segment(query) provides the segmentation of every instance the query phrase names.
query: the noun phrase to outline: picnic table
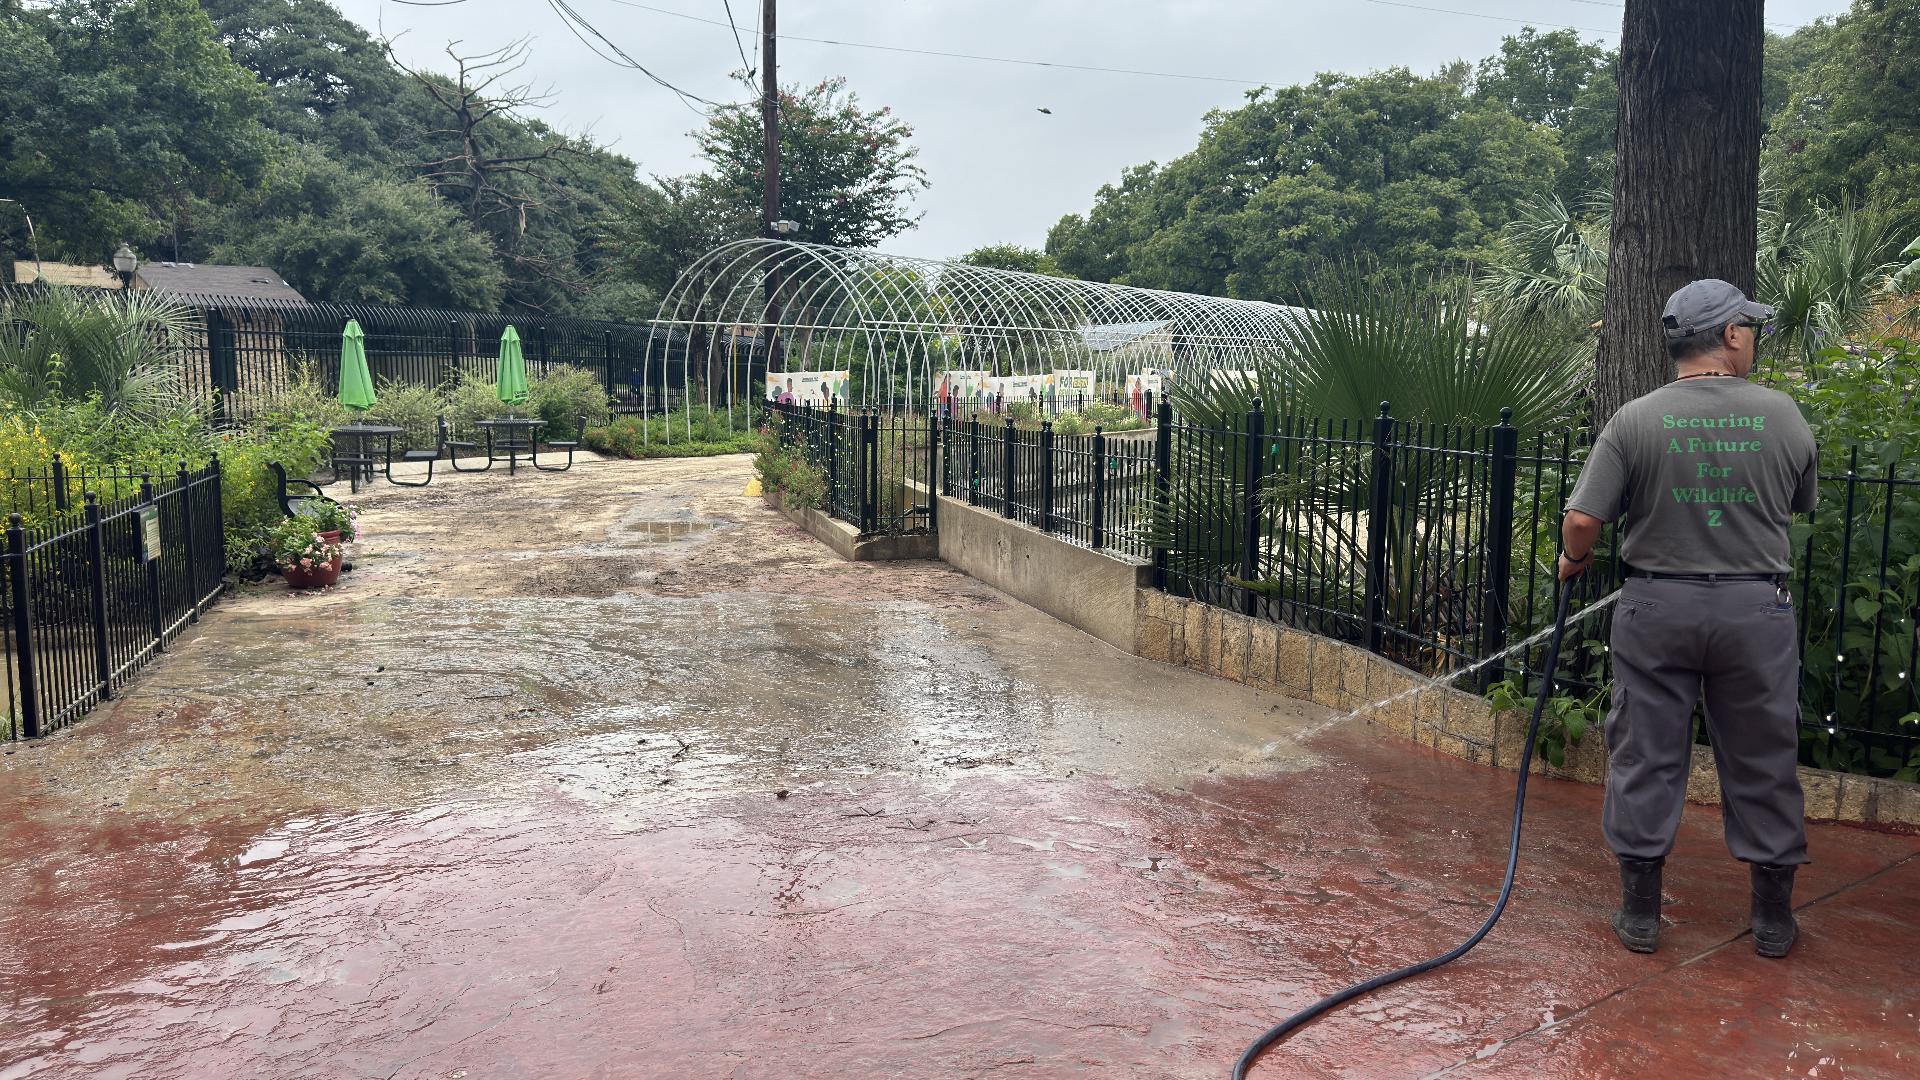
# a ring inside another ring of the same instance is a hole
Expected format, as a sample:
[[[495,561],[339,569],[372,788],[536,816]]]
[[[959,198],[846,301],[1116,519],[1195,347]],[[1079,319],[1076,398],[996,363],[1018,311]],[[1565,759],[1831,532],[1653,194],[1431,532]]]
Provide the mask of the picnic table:
[[[368,446],[369,440],[384,438],[386,451],[382,468],[384,472],[391,466],[393,437],[406,434],[406,429],[394,426],[355,423],[330,429],[334,440],[334,450],[331,461],[332,470],[337,481],[343,465],[347,467],[351,490],[356,493],[363,475],[367,483],[372,484],[375,460]],[[352,453],[343,453],[343,443],[350,440],[355,445]]]
[[[517,457],[524,453],[531,461],[533,456],[534,435],[538,428],[544,425],[545,421],[539,418],[509,416],[475,421],[475,426],[485,431],[488,460],[489,464],[500,459],[496,452],[495,430],[503,432],[503,445],[509,465],[510,476],[516,473]]]

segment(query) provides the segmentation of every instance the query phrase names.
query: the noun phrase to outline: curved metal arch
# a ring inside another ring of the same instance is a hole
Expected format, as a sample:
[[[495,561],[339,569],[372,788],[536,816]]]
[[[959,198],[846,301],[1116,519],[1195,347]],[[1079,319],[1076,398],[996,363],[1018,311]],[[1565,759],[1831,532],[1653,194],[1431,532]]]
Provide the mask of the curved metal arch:
[[[651,350],[645,361],[642,385],[666,390],[664,405],[727,405],[761,396],[755,371],[855,369],[856,404],[924,405],[939,369],[984,369],[1000,375],[1038,374],[1057,369],[1091,370],[1109,385],[1144,363],[1141,353],[1164,352],[1163,364],[1188,372],[1250,368],[1253,356],[1282,349],[1295,309],[1270,303],[1148,289],[783,240],[750,239],[724,244],[700,257],[680,275],[651,322],[666,331],[669,347],[660,351],[657,375]]]

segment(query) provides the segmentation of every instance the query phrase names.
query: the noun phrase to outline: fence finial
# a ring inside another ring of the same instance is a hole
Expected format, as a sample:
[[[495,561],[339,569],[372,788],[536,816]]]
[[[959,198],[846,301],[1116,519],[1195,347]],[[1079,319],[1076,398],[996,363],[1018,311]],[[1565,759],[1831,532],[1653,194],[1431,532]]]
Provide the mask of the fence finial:
[[[1513,411],[1511,407],[1502,407],[1500,411],[1500,426],[1505,427],[1511,426],[1510,422]]]
[[[1390,414],[1391,406],[1389,401],[1382,400],[1379,405],[1379,414],[1381,418],[1387,418]]]

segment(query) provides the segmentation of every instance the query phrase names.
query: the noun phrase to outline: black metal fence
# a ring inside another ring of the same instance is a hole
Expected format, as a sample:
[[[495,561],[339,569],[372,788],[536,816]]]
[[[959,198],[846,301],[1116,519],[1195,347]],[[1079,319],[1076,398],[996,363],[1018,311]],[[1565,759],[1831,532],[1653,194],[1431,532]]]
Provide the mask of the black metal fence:
[[[0,738],[32,738],[65,726],[108,697],[201,613],[222,590],[225,564],[221,508],[221,475],[217,460],[195,473],[182,467],[175,476],[155,482],[143,478],[132,496],[104,499],[87,490],[77,506],[31,527],[20,514],[10,514],[5,532],[4,572],[0,577],[0,641],[5,657],[6,709]]]
[[[769,428],[782,447],[798,452],[807,465],[823,478],[825,491],[821,510],[852,525],[863,535],[919,533],[934,528],[932,461],[938,433],[931,416],[908,411],[769,403]]]
[[[177,355],[177,374],[184,389],[235,419],[253,414],[267,395],[286,384],[298,367],[305,366],[326,386],[337,382],[343,331],[349,319],[361,325],[369,368],[376,382],[437,387],[463,375],[494,381],[502,332],[512,324],[521,338],[529,375],[537,378],[564,364],[594,372],[612,398],[653,413],[680,406],[684,392],[702,401],[758,390],[766,365],[763,347],[725,335],[701,334],[696,341],[685,332],[650,325],[349,303],[305,302],[180,294],[170,297],[195,314]],[[0,300],[29,297],[42,285],[0,285]]]
[[[948,416],[940,418],[940,493],[984,507],[1085,546],[1141,558],[1149,556],[1155,474],[1153,434],[1146,431],[1110,435],[1097,428],[1091,435],[1063,435],[1045,421],[1037,427],[1017,425],[1012,418],[974,414],[963,420]]]
[[[1258,410],[1220,425],[1180,419],[1162,402],[1153,430],[1072,437],[995,415],[941,416],[927,457],[943,493],[1082,545],[1153,560],[1161,589],[1357,645],[1432,675],[1480,664],[1470,687],[1483,690],[1506,678],[1536,686],[1545,646],[1512,647],[1546,629],[1553,615],[1560,522],[1586,452],[1587,436],[1574,431],[1522,434],[1505,422],[1482,428],[1403,422],[1384,410],[1372,421],[1268,418]],[[1819,509],[1794,528],[1797,559],[1792,587],[1801,614],[1803,760],[1820,767],[1920,780],[1920,633],[1920,468],[1895,464],[1863,470],[1855,450],[1845,469],[1822,476]],[[1582,620],[1563,654],[1556,691],[1605,703],[1611,609]],[[1583,608],[1618,587],[1624,574],[1608,529],[1593,568],[1574,583],[1576,608]]]

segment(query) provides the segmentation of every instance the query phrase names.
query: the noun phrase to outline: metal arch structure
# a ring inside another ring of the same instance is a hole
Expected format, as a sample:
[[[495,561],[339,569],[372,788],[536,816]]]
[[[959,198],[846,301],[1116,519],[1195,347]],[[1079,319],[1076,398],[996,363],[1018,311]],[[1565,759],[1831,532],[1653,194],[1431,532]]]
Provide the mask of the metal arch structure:
[[[762,396],[759,372],[853,370],[851,404],[925,407],[936,372],[948,369],[983,370],[995,375],[1031,375],[1057,370],[1090,370],[1110,384],[1142,366],[1172,367],[1182,374],[1252,368],[1254,358],[1281,349],[1297,309],[1269,303],[1147,289],[776,239],[750,239],[729,243],[708,252],[682,273],[652,321],[671,344],[657,357],[650,350],[642,384],[661,393],[655,407],[699,403],[720,407]]]

